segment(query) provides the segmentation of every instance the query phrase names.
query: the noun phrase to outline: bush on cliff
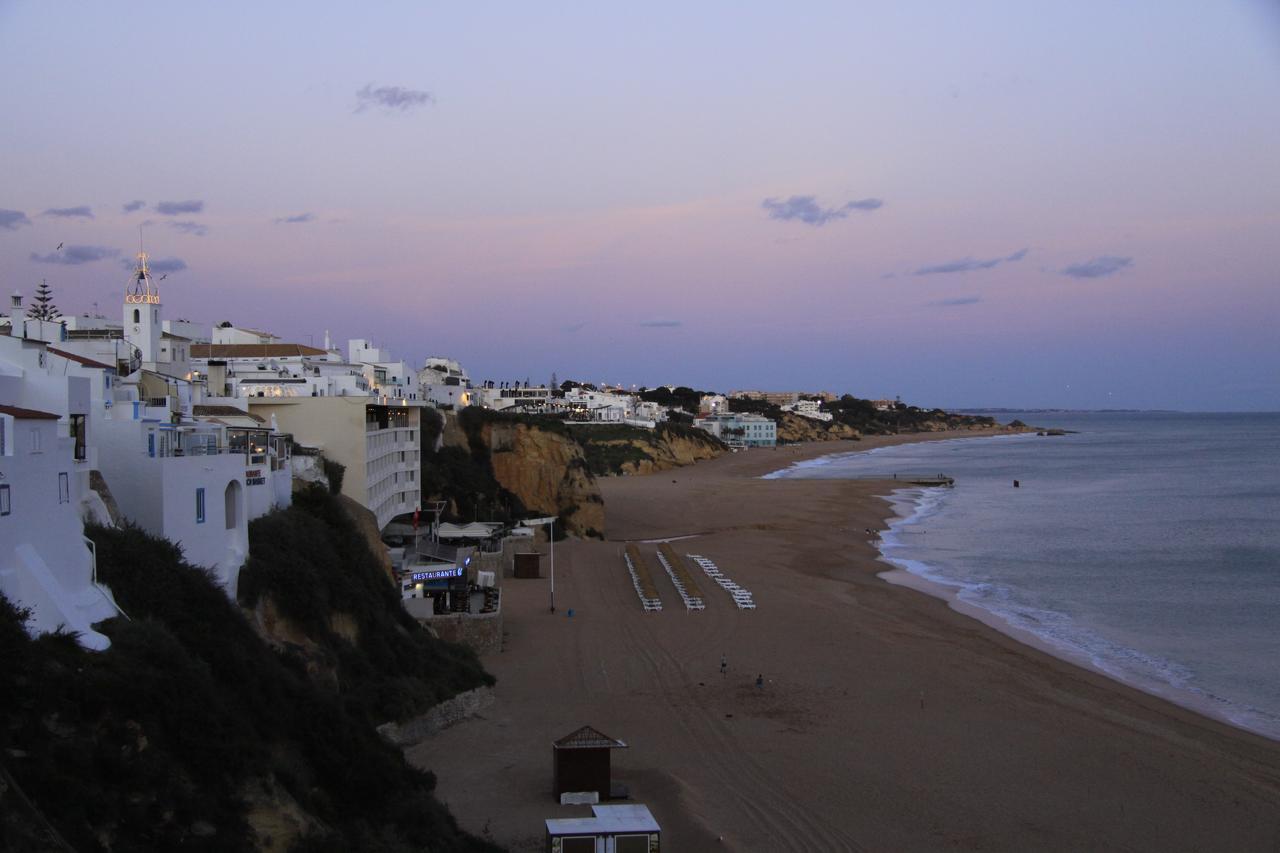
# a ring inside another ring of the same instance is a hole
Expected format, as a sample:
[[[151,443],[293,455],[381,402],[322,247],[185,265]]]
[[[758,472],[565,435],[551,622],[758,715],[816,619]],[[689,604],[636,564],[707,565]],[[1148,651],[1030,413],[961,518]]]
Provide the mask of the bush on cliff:
[[[321,488],[310,487],[295,494],[293,505],[254,520],[250,525],[250,558],[240,573],[239,596],[242,605],[253,608],[268,596],[282,614],[298,627],[335,662],[339,694],[348,710],[370,726],[410,717],[465,690],[494,683],[470,649],[435,639],[404,611],[397,589],[391,584],[352,519],[339,503]],[[348,639],[334,631],[334,617],[348,618],[355,628],[355,639]]]
[[[30,639],[22,628],[23,614],[0,597],[0,755],[16,783],[67,845],[76,850],[253,850],[263,843],[252,831],[246,798],[254,790],[279,786],[321,828],[301,845],[309,850],[490,850],[494,848],[461,832],[445,808],[431,794],[434,778],[408,766],[400,753],[379,738],[363,715],[350,711],[350,702],[311,683],[295,659],[273,653],[205,570],[186,565],[177,546],[133,528],[91,528],[86,531],[98,547],[98,573],[133,620],[113,619],[99,627],[113,642],[105,653],[86,652],[65,634]],[[9,848],[8,820],[0,820],[0,848]]]

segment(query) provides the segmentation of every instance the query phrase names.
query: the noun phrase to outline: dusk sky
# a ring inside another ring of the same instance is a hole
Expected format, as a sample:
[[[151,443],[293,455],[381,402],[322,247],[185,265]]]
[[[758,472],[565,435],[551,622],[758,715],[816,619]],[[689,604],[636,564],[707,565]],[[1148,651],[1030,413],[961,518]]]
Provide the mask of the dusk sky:
[[[476,379],[567,378],[644,385],[675,383],[715,389],[824,390],[931,405],[1280,410],[1280,4],[1266,0],[1128,2],[484,4],[218,4],[0,2],[0,288],[29,295],[46,278],[63,313],[117,313],[138,236],[168,278],[161,285],[167,316],[264,328],[301,344],[368,336],[418,367],[428,354],[457,357]]]

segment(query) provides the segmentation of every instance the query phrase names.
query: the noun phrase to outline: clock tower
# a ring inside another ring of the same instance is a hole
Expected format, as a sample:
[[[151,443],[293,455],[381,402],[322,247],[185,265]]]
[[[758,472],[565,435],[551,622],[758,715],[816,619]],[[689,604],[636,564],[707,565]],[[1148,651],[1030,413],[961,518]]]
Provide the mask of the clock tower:
[[[151,277],[146,253],[140,251],[137,256],[137,265],[126,288],[123,309],[123,330],[125,339],[140,351],[142,362],[154,365],[159,354],[162,330],[161,317],[161,301],[157,286]]]

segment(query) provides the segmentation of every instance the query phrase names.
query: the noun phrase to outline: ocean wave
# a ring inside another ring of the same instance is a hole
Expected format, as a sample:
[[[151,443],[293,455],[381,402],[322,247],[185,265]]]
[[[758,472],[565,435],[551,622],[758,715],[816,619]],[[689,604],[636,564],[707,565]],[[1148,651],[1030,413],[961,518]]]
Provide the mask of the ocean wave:
[[[883,560],[929,582],[952,590],[957,601],[992,614],[999,624],[1032,637],[1068,661],[1086,665],[1122,683],[1270,737],[1280,739],[1280,715],[1223,697],[1199,686],[1196,672],[1186,665],[1118,643],[1085,626],[1066,613],[1036,606],[1025,599],[1025,593],[1002,583],[963,577],[946,563],[924,561],[911,553],[920,545],[911,541],[911,528],[945,510],[950,491],[943,488],[912,488],[896,490],[888,497],[896,513],[877,544]]]

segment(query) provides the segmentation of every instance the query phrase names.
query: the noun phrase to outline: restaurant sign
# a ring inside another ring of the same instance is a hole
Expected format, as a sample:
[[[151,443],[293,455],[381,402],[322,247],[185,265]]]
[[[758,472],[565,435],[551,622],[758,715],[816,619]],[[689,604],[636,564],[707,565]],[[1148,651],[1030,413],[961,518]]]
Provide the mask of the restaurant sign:
[[[450,567],[452,568],[417,572],[412,573],[412,580],[418,581],[460,577],[464,575],[465,569],[461,567]]]
[[[266,479],[263,475],[262,469],[246,469],[245,482],[246,486],[261,485],[265,484]]]

